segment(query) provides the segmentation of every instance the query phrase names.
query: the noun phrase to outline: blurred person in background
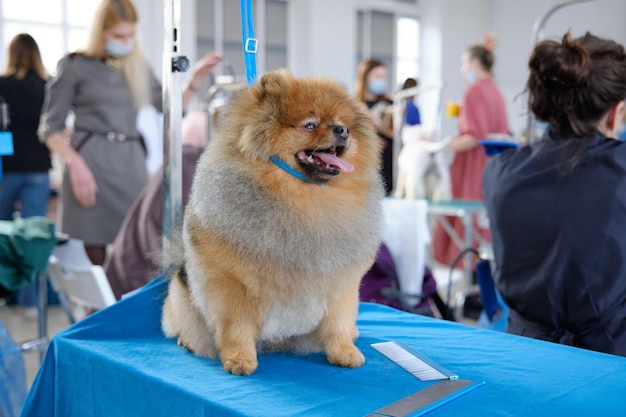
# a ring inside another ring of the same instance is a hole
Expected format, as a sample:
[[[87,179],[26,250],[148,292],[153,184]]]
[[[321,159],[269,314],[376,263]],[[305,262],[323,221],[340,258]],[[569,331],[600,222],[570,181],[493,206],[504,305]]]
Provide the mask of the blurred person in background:
[[[482,200],[482,172],[488,159],[483,148],[478,141],[486,138],[491,134],[510,134],[505,102],[502,95],[494,81],[493,76],[495,38],[486,34],[484,43],[471,46],[462,54],[460,71],[467,85],[459,114],[459,134],[449,145],[454,152],[454,157],[450,170],[453,199],[468,200]],[[464,248],[458,248],[439,222],[433,236],[433,254],[436,261],[449,266]],[[488,225],[474,219],[474,229],[484,242],[491,242]],[[465,237],[463,222],[459,217],[447,217],[448,222],[453,226],[457,235],[464,241]]]
[[[387,66],[382,62],[374,59],[370,59],[361,62],[358,67],[357,72],[357,78],[355,88],[355,95],[358,101],[368,108],[368,113],[372,116],[379,139],[382,152],[382,161],[381,174],[383,178],[387,196],[393,190],[393,140],[394,134],[392,122],[392,99],[387,96],[387,92],[389,87]]]
[[[0,220],[12,220],[16,216],[24,218],[35,216],[46,216],[50,192],[50,184],[49,171],[51,167],[50,151],[38,140],[37,131],[45,93],[45,84],[49,77],[43,66],[39,48],[35,40],[28,34],[22,33],[13,37],[8,48],[7,67],[0,79],[0,100],[8,107],[8,130],[12,133],[14,154],[2,156],[2,177],[0,181]],[[36,314],[35,304],[37,291],[34,283],[18,291],[16,295],[18,305],[24,308],[27,315],[32,316]]]
[[[129,209],[147,182],[145,143],[136,128],[138,109],[151,103],[159,112],[162,108],[162,89],[160,81],[154,76],[143,55],[136,35],[138,14],[131,0],[103,0],[97,9],[86,48],[82,51],[69,54],[60,61],[56,77],[49,83],[40,126],[40,136],[49,149],[60,156],[65,166],[61,193],[60,226],[62,231],[84,242],[89,259],[96,265],[102,265],[106,255],[106,245],[113,242]],[[212,72],[221,60],[221,54],[209,54],[194,65],[182,96],[183,108],[187,107],[202,80]],[[75,115],[74,130],[68,143],[64,133],[66,118],[71,110]]]
[[[492,234],[496,285],[510,310],[507,332],[515,334],[618,355],[626,356],[626,233],[626,143],[614,139],[625,112],[626,86],[626,49],[614,41],[587,34],[575,39],[568,33],[560,40],[546,40],[537,44],[529,60],[530,73],[527,83],[530,109],[537,119],[549,123],[542,140],[516,150],[508,150],[493,157],[486,166],[483,175],[484,197]]]
[[[403,122],[407,125],[412,126],[421,124],[421,118],[419,110],[415,102],[415,96],[410,96],[405,98],[404,118]],[[417,79],[410,77],[404,81],[401,89],[405,90],[413,88],[418,87],[418,83]]]
[[[122,295],[141,287],[161,272],[162,231],[163,227],[163,168],[150,180],[131,208],[113,244],[104,266],[105,272],[115,295],[119,299]],[[208,143],[208,127],[207,112],[193,112],[183,117],[182,128],[183,157],[182,172],[183,210],[188,198],[197,162]]]

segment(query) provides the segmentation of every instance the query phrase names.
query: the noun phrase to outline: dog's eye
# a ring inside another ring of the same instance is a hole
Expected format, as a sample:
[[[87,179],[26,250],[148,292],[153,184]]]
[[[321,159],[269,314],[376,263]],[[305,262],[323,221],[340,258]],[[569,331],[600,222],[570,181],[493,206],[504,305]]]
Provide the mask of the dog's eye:
[[[313,122],[306,123],[303,127],[308,130],[314,130],[317,126],[317,124]]]

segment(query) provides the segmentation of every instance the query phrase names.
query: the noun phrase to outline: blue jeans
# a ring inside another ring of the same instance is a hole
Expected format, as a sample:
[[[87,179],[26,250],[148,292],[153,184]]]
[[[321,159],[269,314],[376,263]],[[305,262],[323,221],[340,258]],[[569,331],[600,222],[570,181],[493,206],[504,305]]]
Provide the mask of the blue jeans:
[[[0,181],[0,220],[13,220],[16,209],[16,202],[20,203],[19,209],[20,217],[25,218],[35,216],[46,216],[50,194],[50,183],[48,172],[34,173],[10,173],[4,173]]]
[[[35,216],[46,216],[50,194],[50,185],[48,172],[36,173],[4,173],[0,181],[0,220],[13,220],[15,211],[19,211],[19,215],[23,218]],[[21,289],[15,294],[17,299],[17,304],[24,307],[35,307],[37,294],[38,290],[36,284],[31,284]],[[15,207],[17,202],[20,203],[19,207]]]

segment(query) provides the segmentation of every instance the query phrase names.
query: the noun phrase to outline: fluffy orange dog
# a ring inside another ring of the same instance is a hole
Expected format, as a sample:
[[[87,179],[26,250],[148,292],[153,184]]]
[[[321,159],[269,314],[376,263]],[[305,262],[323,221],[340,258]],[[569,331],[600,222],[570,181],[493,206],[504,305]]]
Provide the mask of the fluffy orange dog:
[[[258,368],[257,350],[303,352],[324,351],[331,363],[345,367],[360,367],[365,358],[353,343],[358,336],[356,321],[360,280],[373,262],[380,242],[382,186],[380,182],[378,141],[372,123],[340,84],[324,78],[295,79],[287,70],[266,74],[255,86],[244,90],[232,99],[214,138],[198,163],[183,228],[184,262],[170,282],[163,310],[162,323],[165,335],[178,338],[178,343],[198,355],[221,360],[225,370],[237,375],[249,375]]]

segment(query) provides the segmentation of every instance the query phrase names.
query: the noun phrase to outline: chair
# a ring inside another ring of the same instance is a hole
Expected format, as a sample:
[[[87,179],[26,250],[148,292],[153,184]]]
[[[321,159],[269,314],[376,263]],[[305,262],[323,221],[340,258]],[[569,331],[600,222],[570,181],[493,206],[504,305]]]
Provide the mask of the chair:
[[[49,280],[52,286],[57,293],[71,323],[76,322],[70,303],[88,310],[99,310],[115,303],[116,299],[102,267],[91,263],[85,251],[83,242],[78,239],[71,238],[66,242],[57,246],[49,260],[48,269]]]
[[[37,300],[38,320],[38,338],[21,343],[20,347],[22,351],[35,351],[39,353],[40,360],[42,360],[47,348],[47,318],[46,314],[47,300],[47,282],[44,271],[47,267],[47,262],[57,242],[54,225],[46,218],[37,216],[28,218],[19,218],[12,221],[0,221],[0,284],[8,290],[15,291],[35,281],[38,288]]]
[[[478,320],[478,327],[505,332],[507,328],[508,322],[509,309],[500,294],[495,285],[492,274],[490,261],[493,261],[493,255],[490,247],[485,244],[479,254],[480,259],[476,265],[476,274],[480,292],[481,303],[483,308]]]

